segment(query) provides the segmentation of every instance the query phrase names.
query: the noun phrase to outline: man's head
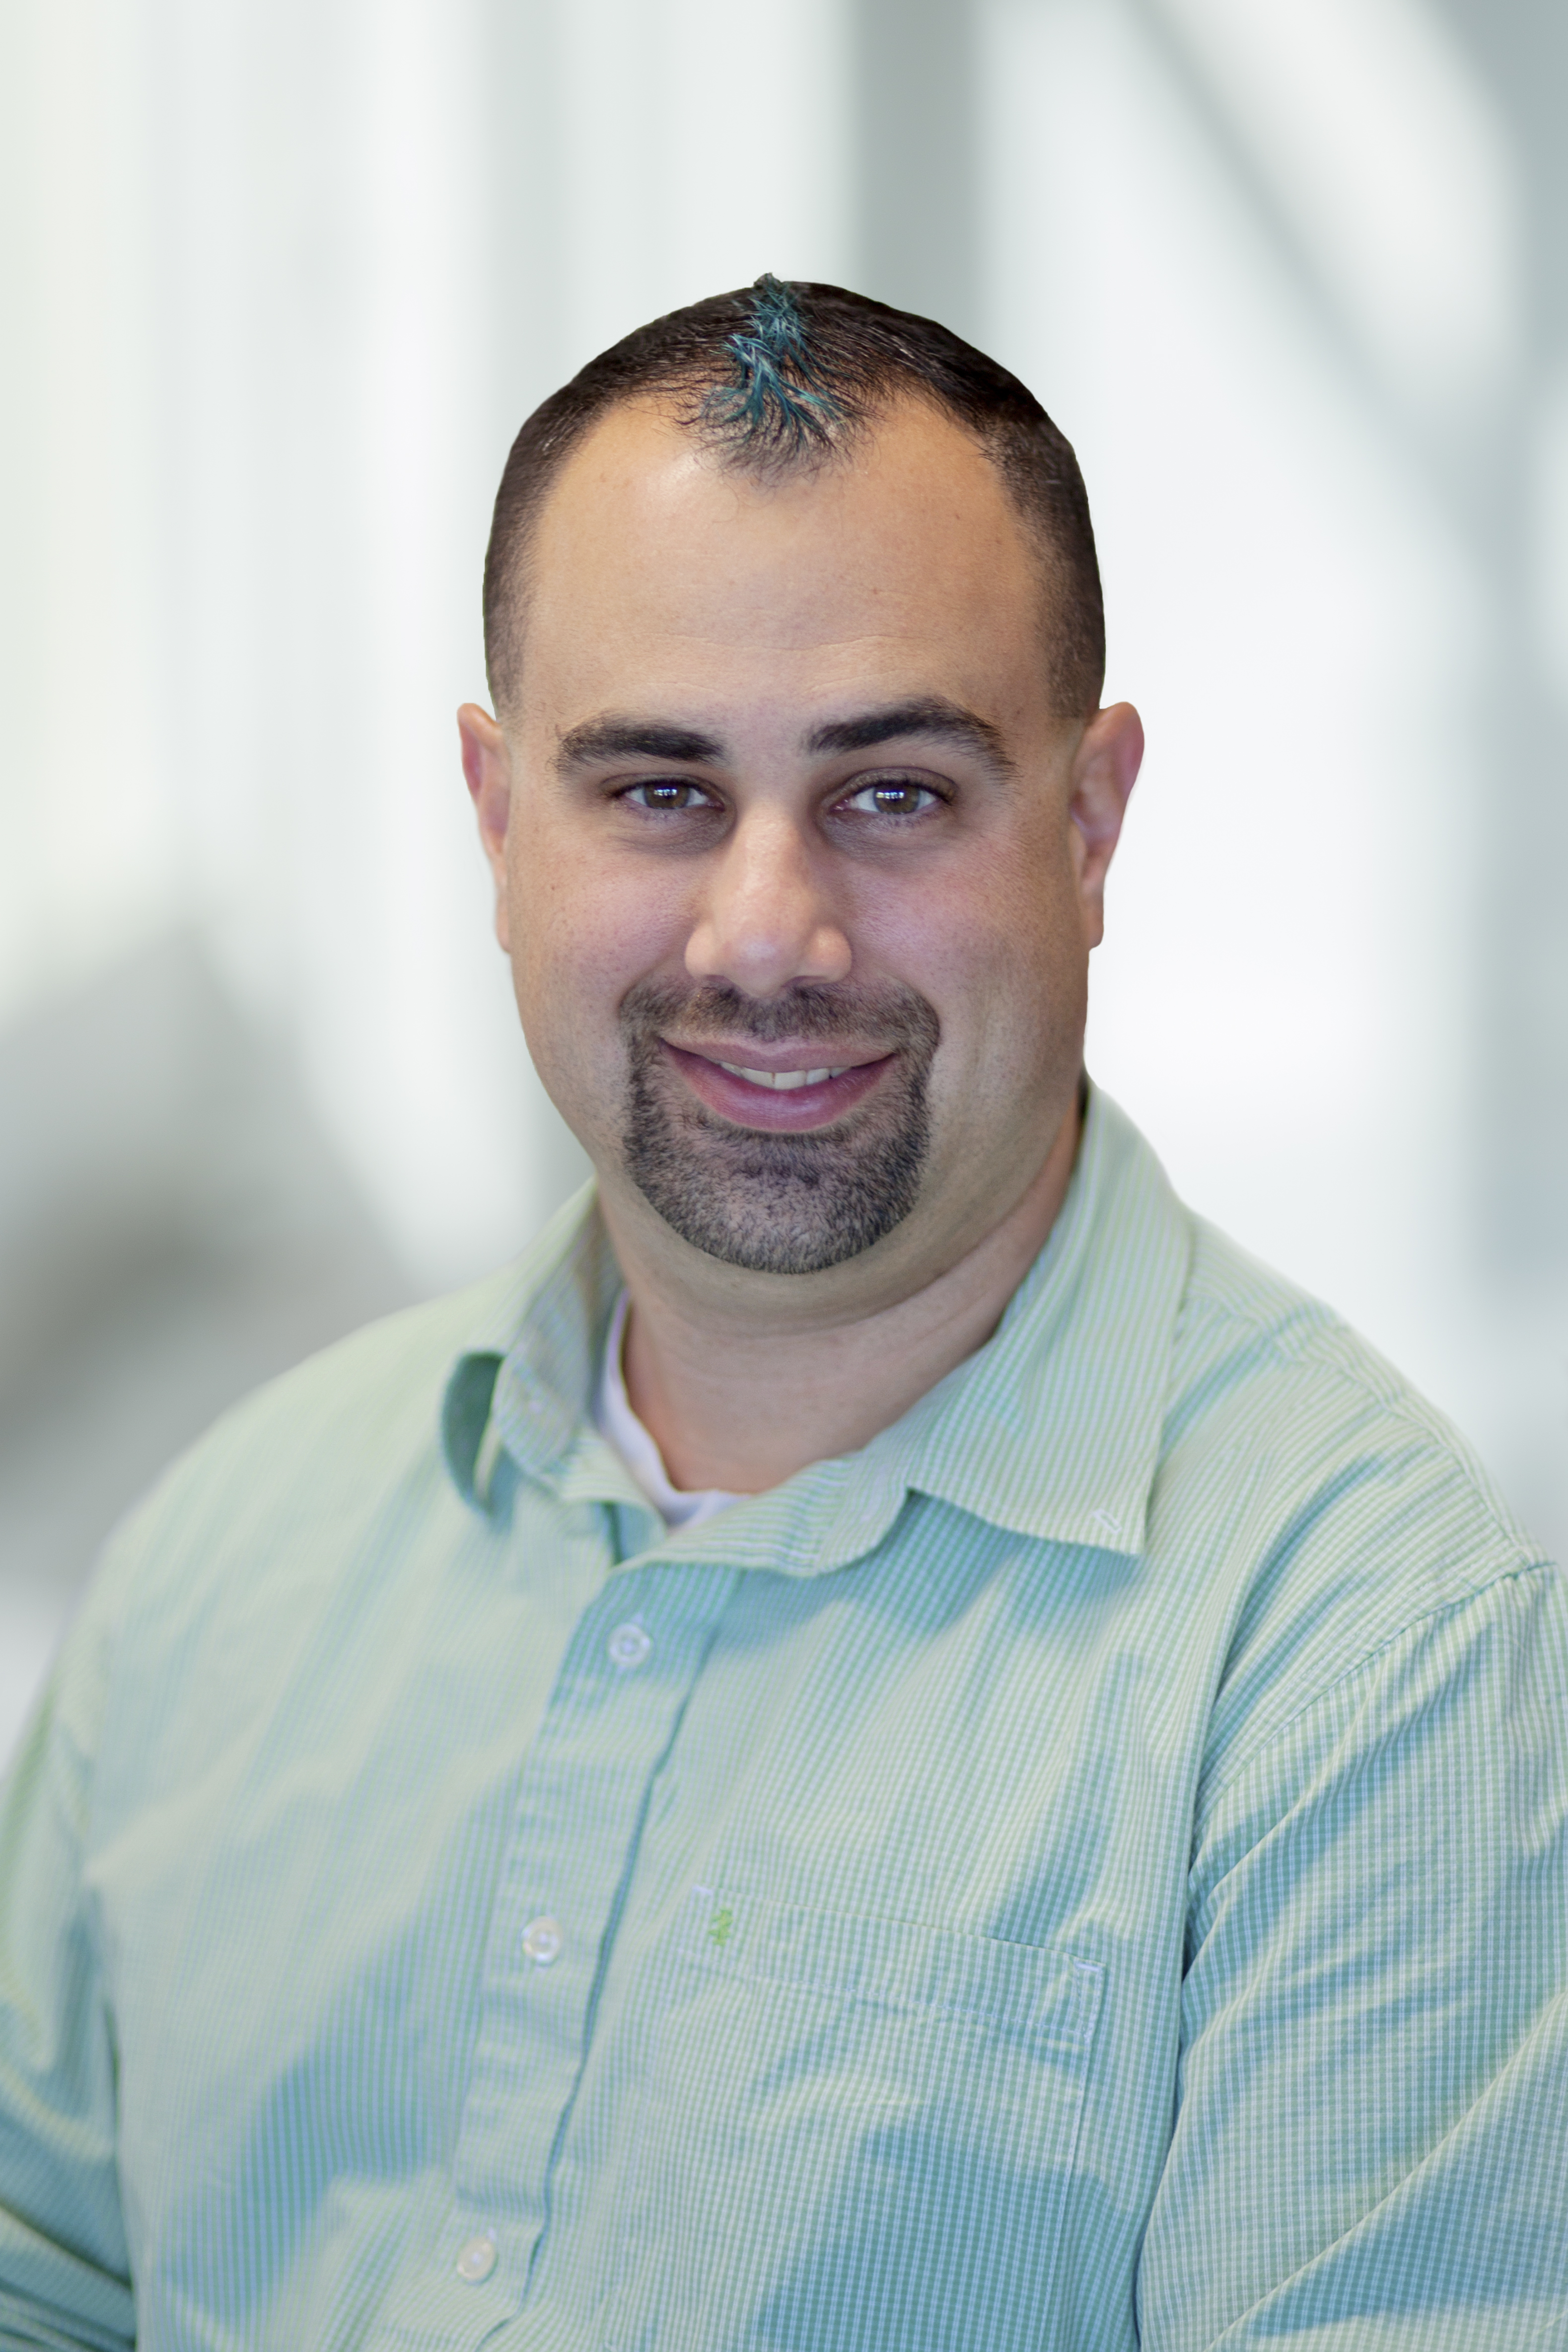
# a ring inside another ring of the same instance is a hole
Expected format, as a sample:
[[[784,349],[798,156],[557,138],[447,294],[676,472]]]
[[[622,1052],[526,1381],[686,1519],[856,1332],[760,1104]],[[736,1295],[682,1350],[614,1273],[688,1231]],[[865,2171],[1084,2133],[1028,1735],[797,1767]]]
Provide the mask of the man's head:
[[[1071,452],[1014,380],[939,330],[831,290],[763,284],[632,336],[529,420],[507,467],[486,586],[492,678],[502,724],[465,709],[464,743],[528,1037],[549,1089],[594,1159],[617,1244],[664,1254],[679,1279],[786,1286],[803,1308],[828,1297],[850,1312],[944,1272],[1023,1202],[1071,1118],[1081,1062],[1087,951],[1099,936],[1101,888],[1142,740],[1126,707],[1099,715],[1100,605],[1086,508]],[[935,349],[955,381],[984,380],[998,414],[987,424],[886,352]],[[643,339],[686,354],[682,372],[652,382],[625,358]],[[831,321],[839,363],[821,360],[813,320]],[[622,386],[582,410],[580,388],[593,377]]]

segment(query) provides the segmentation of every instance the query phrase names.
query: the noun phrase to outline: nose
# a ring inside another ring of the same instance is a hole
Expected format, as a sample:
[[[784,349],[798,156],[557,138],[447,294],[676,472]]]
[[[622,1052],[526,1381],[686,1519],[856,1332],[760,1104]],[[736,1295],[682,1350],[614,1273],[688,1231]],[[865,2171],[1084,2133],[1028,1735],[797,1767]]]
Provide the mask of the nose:
[[[791,817],[778,809],[748,811],[706,873],[702,903],[685,950],[685,968],[694,981],[724,980],[748,995],[767,999],[800,982],[833,982],[847,978],[852,963],[852,948],[812,847]]]

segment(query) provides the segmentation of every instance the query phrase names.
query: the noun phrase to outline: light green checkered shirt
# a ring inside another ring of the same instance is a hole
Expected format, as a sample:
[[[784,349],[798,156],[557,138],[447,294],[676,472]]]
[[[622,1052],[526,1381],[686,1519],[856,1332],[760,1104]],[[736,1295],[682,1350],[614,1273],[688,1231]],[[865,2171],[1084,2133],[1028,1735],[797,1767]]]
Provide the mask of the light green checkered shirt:
[[[177,1466],[113,1548],[10,1783],[0,1843],[0,2344],[197,2352],[1123,2352],[1123,2347],[1506,2347],[1568,2344],[1568,1904],[1563,1589],[1442,1421],[1343,1327],[1185,1212],[1126,1120],[1096,1095],[1066,1208],[990,1343],[860,1454],[821,1464],[684,1536],[667,1535],[589,1417],[596,1359],[620,1276],[587,1198],[503,1278],[365,1332],[248,1401]]]

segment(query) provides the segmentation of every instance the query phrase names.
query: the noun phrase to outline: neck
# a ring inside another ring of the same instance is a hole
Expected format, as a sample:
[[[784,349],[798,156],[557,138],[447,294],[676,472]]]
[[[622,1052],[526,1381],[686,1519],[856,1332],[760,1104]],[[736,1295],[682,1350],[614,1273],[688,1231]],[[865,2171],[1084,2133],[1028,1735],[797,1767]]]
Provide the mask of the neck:
[[[903,1415],[926,1391],[986,1342],[1051,1230],[1067,1192],[1079,1137],[1081,1117],[1075,1101],[1035,1180],[1006,1217],[936,1277],[863,1315],[803,1319],[721,1311],[685,1287],[606,1210],[631,1298],[624,1361],[629,1402],[658,1445],[673,1484],[683,1489],[754,1493],[774,1486],[810,1463],[856,1450]]]

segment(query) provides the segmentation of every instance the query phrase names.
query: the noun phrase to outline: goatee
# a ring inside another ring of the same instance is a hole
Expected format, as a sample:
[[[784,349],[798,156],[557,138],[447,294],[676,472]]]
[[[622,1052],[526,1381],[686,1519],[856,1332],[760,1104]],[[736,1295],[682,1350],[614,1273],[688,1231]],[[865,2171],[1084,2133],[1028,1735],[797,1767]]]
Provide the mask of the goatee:
[[[790,1275],[820,1272],[862,1254],[894,1230],[915,1204],[928,1148],[927,1079],[940,1032],[935,1010],[915,991],[897,984],[882,990],[803,984],[778,999],[755,1001],[724,982],[695,984],[645,981],[630,991],[620,1011],[631,1073],[623,1151],[629,1171],[653,1208],[683,1239],[716,1259],[754,1271]],[[689,1092],[662,1052],[662,1039],[679,1045],[684,1038],[851,1044],[860,1059],[870,1046],[894,1058],[871,1097],[821,1130],[789,1134],[741,1128],[712,1112]]]

